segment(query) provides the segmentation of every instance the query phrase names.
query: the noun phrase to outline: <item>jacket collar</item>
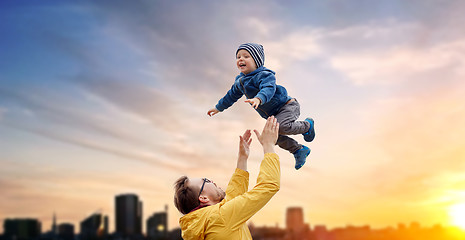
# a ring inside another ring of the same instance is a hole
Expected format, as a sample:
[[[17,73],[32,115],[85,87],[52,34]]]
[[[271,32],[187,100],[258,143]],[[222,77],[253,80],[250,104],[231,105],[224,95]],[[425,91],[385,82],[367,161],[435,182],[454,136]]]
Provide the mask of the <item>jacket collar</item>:
[[[208,205],[199,205],[199,206],[193,209],[188,213],[190,213],[199,209],[210,206]]]
[[[254,75],[259,72],[267,70],[273,72],[274,74],[274,72],[270,70],[263,66],[262,66],[258,68],[252,72],[248,74],[243,74],[242,71],[239,75],[243,77],[245,76],[249,76]]]

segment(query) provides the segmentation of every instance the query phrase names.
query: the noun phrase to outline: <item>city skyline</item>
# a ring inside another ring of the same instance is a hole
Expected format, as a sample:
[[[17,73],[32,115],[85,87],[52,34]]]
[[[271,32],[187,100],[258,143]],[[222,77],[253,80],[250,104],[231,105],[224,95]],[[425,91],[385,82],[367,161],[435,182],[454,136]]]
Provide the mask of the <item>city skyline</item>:
[[[3,220],[10,219],[29,219],[33,220],[37,219],[41,224],[41,229],[42,233],[53,232],[57,232],[57,227],[61,224],[72,224],[76,232],[81,232],[82,224],[97,216],[101,219],[98,226],[90,226],[92,227],[103,228],[104,233],[109,234],[115,233],[118,234],[123,234],[127,226],[133,228],[134,223],[141,220],[140,231],[136,230],[127,234],[131,235],[142,234],[147,235],[147,222],[151,220],[158,224],[160,220],[155,220],[152,218],[162,216],[162,219],[166,219],[166,230],[171,231],[179,228],[179,226],[169,226],[168,221],[169,216],[168,209],[168,205],[164,205],[163,210],[155,212],[149,213],[145,217],[142,210],[140,217],[129,217],[129,225],[126,225],[127,221],[119,223],[122,224],[119,231],[117,229],[117,220],[109,217],[110,213],[105,213],[99,210],[90,214],[82,219],[77,220],[77,222],[69,221],[61,221],[58,214],[55,212],[51,213],[51,217],[50,225],[42,224],[48,220],[34,217],[4,217]],[[301,230],[309,225],[323,227],[329,230],[338,229],[348,227],[371,227],[369,223],[356,224],[348,223],[344,225],[334,226],[328,225],[322,222],[315,221],[307,218],[305,213],[304,208],[300,206],[289,206],[283,209],[282,223],[282,228],[297,231]],[[136,193],[131,193],[121,193],[114,196],[115,203],[119,201],[123,204],[119,204],[120,208],[115,204],[114,209],[110,212],[127,211],[127,204],[134,205],[129,203],[130,201],[139,206],[143,205],[143,202]],[[373,229],[380,229],[399,228],[412,225],[416,225],[416,228],[425,227],[429,228],[439,226],[450,228],[451,227],[459,228],[458,226],[450,225],[444,225],[438,222],[428,226],[424,226],[420,224],[421,220],[413,220],[409,222],[398,222],[391,225],[381,226]],[[249,225],[253,225],[257,227],[270,227],[281,228],[281,225],[277,222],[270,224],[259,225],[255,224],[253,218],[247,222]],[[127,216],[121,215],[121,219],[127,219]],[[128,197],[133,199],[126,203]],[[3,234],[3,228],[0,233]],[[465,229],[461,230],[465,233]]]
[[[114,229],[113,196],[133,191],[143,200],[145,213],[159,212],[167,203],[169,227],[175,228],[181,215],[173,206],[173,184],[179,176],[208,177],[225,189],[236,166],[239,137],[247,129],[261,129],[265,122],[242,98],[230,108],[212,117],[206,114],[230,88],[238,71],[235,56],[236,48],[243,42],[257,42],[264,46],[266,67],[276,72],[276,79],[301,105],[301,120],[311,116],[315,121],[316,138],[308,146],[312,151],[305,166],[296,172],[292,154],[277,148],[281,163],[281,188],[271,201],[251,219],[257,225],[284,225],[284,206],[303,206],[306,210],[304,218],[317,220],[330,226],[359,225],[369,224],[374,227],[393,226],[400,222],[419,221],[424,227],[436,224],[465,226],[465,184],[465,127],[465,31],[465,2],[458,0],[385,0],[245,1],[227,0],[220,2],[207,0],[191,1],[142,0],[137,2],[120,0],[82,1],[60,0],[1,0],[0,9],[0,222],[9,217],[34,217],[42,220],[45,226],[51,226],[53,211],[61,219],[74,224],[99,209],[108,214],[110,232]],[[250,189],[254,186],[263,152],[254,135],[249,159]],[[303,136],[294,136],[300,143],[304,143]]]
[[[253,238],[258,240],[273,237],[273,239],[292,240],[327,240],[331,239],[338,240],[358,238],[369,239],[379,239],[379,237],[398,237],[395,239],[424,239],[424,237],[441,240],[450,239],[462,239],[465,235],[465,230],[456,227],[436,225],[427,227],[423,226],[417,222],[412,222],[408,224],[400,223],[393,227],[387,227],[376,229],[368,225],[355,226],[349,225],[330,228],[323,224],[313,224],[304,218],[304,208],[296,206],[286,208],[285,220],[286,224],[282,228],[278,225],[272,226],[258,226],[249,221],[248,226],[251,231]],[[133,227],[138,224],[139,220],[130,216],[118,216],[125,221],[116,224],[118,229],[112,233],[108,232],[108,218],[100,213],[95,213],[81,221],[79,230],[71,223],[57,223],[55,214],[53,214],[53,224],[50,231],[43,231],[41,221],[36,219],[6,219],[3,224],[6,231],[5,235],[0,234],[0,239],[15,239],[15,235],[21,239],[35,239],[40,236],[44,239],[53,239],[57,236],[64,240],[71,240],[78,236],[81,240],[92,239],[133,239],[181,239],[181,233],[179,228],[170,230],[167,227],[167,205],[165,211],[151,214],[146,220],[147,224],[147,232],[141,232]],[[143,204],[135,193],[114,196],[116,201],[125,204],[116,204],[115,212],[126,212],[132,215],[130,208],[139,208],[135,205]]]

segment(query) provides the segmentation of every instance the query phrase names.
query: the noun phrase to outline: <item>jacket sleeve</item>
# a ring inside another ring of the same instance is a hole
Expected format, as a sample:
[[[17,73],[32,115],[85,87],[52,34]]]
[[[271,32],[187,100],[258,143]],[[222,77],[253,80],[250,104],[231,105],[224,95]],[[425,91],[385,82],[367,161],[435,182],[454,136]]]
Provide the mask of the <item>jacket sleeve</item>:
[[[280,167],[279,156],[274,153],[266,153],[260,167],[260,171],[257,179],[257,183],[255,187],[249,191],[230,200],[225,202],[221,208],[220,213],[228,227],[232,229],[237,229],[263,207],[264,207],[280,188]]]
[[[259,91],[256,95],[255,97],[259,98],[261,100],[261,104],[264,104],[270,101],[274,95],[276,91],[276,79],[273,73],[269,72],[265,72],[264,71],[263,76],[260,76],[259,85]]]
[[[216,106],[215,106],[217,110],[222,111],[230,107],[231,106],[239,99],[243,96],[243,93],[238,88],[236,83],[234,83],[231,88],[222,99],[221,98]]]
[[[247,192],[249,183],[249,174],[248,172],[238,168],[235,171],[235,172],[231,178],[227,188],[226,193],[225,200],[228,201],[238,196]]]

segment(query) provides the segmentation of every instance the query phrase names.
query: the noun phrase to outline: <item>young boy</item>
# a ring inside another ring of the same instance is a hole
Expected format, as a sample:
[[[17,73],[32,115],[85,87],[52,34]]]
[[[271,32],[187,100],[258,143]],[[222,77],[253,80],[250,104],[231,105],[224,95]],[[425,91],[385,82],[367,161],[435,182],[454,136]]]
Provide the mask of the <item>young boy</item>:
[[[287,150],[295,156],[295,170],[300,169],[305,163],[310,151],[308,147],[300,144],[295,140],[286,135],[290,135],[303,134],[305,141],[310,142],[314,139],[315,135],[313,119],[307,118],[303,121],[296,121],[300,114],[300,105],[296,99],[289,97],[285,88],[276,84],[275,72],[264,67],[264,62],[265,58],[263,46],[255,43],[246,43],[239,46],[236,52],[236,64],[241,73],[237,76],[233,85],[223,98],[219,100],[218,104],[207,112],[210,117],[226,109],[231,106],[244,95],[247,96],[245,102],[250,103],[260,115],[266,119],[271,116],[275,116],[280,125],[277,143],[281,148]]]

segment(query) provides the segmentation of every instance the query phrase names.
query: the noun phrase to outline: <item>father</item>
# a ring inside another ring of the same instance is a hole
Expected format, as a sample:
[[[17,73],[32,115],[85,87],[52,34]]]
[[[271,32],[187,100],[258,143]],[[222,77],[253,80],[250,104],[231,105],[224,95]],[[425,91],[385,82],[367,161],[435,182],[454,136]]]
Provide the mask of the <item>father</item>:
[[[279,158],[274,149],[278,136],[279,124],[273,116],[268,118],[261,135],[257,130],[253,130],[264,150],[264,158],[261,163],[256,186],[248,192],[249,174],[247,170],[247,161],[249,154],[249,149],[251,141],[251,131],[247,130],[240,138],[239,151],[236,170],[231,179],[225,192],[212,181],[206,178],[189,178],[185,176],[179,178],[175,183],[175,190],[174,203],[178,210],[184,215],[179,221],[182,231],[183,240],[204,239],[252,239],[246,222],[267,203],[280,188],[280,165]]]

